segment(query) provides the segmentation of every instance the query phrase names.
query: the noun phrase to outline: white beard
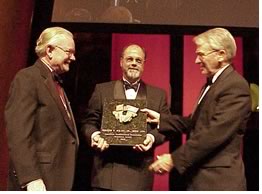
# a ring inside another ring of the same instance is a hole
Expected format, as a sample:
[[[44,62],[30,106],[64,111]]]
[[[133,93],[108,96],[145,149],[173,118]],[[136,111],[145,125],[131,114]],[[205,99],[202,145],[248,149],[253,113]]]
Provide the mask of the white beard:
[[[136,79],[140,77],[140,72],[136,70],[128,70],[127,73],[127,75],[129,78]]]

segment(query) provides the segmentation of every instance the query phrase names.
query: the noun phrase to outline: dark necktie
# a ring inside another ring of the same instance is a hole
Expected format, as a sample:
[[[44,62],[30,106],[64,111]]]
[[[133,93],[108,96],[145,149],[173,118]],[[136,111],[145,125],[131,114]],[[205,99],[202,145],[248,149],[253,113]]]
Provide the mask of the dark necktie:
[[[126,90],[131,89],[135,89],[133,90],[137,91],[139,84],[139,82],[138,82],[134,84],[130,84],[129,82],[125,81],[123,81],[124,86]]]
[[[71,120],[71,115],[69,110],[68,107],[69,106],[65,96],[65,94],[62,86],[63,82],[63,81],[59,75],[53,72],[53,77],[55,82],[56,88],[58,92],[60,98],[62,102],[66,112],[70,120]]]
[[[214,77],[209,77],[211,78],[207,78],[207,80],[205,86],[206,87],[211,86],[213,84],[212,79]]]
[[[61,76],[56,73],[53,72],[53,77],[56,82],[62,86],[63,85],[63,81],[61,77]]]
[[[207,87],[209,87],[213,84],[212,79],[212,77],[208,78],[207,77],[205,85],[203,86],[199,96],[198,100],[198,102],[204,93]]]

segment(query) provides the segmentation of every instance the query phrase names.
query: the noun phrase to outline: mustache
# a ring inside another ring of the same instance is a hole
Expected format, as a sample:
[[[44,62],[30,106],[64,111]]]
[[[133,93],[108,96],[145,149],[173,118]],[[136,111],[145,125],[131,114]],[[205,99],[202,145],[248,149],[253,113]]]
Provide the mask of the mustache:
[[[140,69],[138,68],[128,68],[128,70],[135,70],[140,71]]]

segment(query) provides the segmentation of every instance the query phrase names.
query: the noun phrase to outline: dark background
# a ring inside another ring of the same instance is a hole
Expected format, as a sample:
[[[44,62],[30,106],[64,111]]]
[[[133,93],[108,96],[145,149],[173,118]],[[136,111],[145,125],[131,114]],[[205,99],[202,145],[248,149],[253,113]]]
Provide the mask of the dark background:
[[[258,0],[198,0],[76,0],[72,1],[64,0],[54,0],[54,7],[52,15],[52,21],[55,22],[80,22],[79,21],[91,23],[103,22],[116,23],[154,24],[183,25],[214,26],[220,25],[234,27],[258,27]]]

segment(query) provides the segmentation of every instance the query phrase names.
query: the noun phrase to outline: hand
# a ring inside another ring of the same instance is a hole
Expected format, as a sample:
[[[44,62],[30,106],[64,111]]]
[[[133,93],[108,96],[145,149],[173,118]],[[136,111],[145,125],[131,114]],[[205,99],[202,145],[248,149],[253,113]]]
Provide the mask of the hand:
[[[152,146],[154,142],[154,137],[151,137],[154,135],[150,134],[146,134],[146,138],[143,143],[144,144],[137,144],[132,148],[138,151],[145,152],[143,151],[148,151]]]
[[[174,166],[173,161],[171,157],[171,154],[162,154],[164,155],[157,156],[157,160],[154,162],[149,166],[149,170],[154,172],[158,174],[163,174],[171,171],[171,170]]]
[[[46,188],[44,183],[42,179],[39,179],[32,181],[27,184],[27,191],[46,191]]]
[[[145,108],[143,109],[142,109],[139,111],[146,113],[147,113],[147,122],[150,123],[154,123],[159,124],[160,120],[160,114],[158,112]]]
[[[92,136],[91,147],[92,147],[102,152],[103,151],[109,147],[109,145],[100,135],[101,132],[97,133],[93,138]]]

